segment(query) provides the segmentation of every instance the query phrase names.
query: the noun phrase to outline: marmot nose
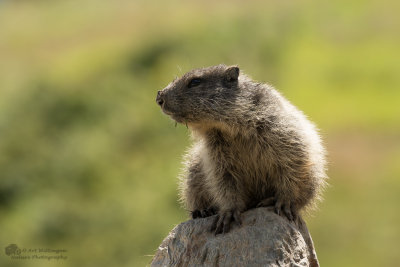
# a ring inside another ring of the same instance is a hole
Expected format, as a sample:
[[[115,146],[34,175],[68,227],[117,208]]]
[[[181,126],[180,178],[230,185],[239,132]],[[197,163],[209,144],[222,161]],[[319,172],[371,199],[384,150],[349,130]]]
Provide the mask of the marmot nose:
[[[164,100],[162,96],[161,91],[158,91],[156,99],[156,101],[158,105],[162,106],[164,102]]]

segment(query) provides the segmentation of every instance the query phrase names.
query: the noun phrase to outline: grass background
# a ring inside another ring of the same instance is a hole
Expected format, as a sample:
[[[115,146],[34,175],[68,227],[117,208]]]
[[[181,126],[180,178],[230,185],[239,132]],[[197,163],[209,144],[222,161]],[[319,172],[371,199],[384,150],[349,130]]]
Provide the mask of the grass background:
[[[190,142],[186,127],[174,127],[173,122],[161,113],[155,102],[155,94],[175,77],[193,68],[223,63],[237,64],[254,79],[272,84],[317,124],[328,148],[330,185],[319,210],[307,220],[322,266],[394,266],[399,262],[398,243],[400,236],[398,204],[400,200],[400,22],[398,18],[399,2],[391,0],[357,1],[177,1],[82,0],[78,1],[4,1],[0,2],[0,250],[0,266],[146,266],[157,248],[171,228],[188,217],[177,201],[177,180],[182,155]],[[23,248],[68,249],[66,261],[14,260],[4,254],[4,247],[13,242]]]

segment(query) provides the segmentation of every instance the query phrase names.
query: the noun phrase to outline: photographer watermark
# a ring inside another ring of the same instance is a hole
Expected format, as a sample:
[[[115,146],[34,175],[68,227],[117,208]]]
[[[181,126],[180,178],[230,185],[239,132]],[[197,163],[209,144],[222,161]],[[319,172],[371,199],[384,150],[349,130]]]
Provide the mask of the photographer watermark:
[[[38,248],[20,248],[15,244],[11,244],[5,247],[5,254],[12,259],[19,260],[46,260],[50,261],[55,260],[57,261],[62,260],[67,260],[67,249],[60,249]]]

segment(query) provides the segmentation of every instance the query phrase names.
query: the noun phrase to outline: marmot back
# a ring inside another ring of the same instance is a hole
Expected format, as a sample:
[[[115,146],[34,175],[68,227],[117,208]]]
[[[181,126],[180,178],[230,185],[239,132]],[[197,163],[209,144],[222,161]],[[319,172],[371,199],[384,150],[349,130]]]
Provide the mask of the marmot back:
[[[185,124],[191,129],[195,142],[188,154],[185,162],[187,171],[181,181],[181,196],[186,208],[191,212],[193,218],[210,216],[217,213],[216,220],[212,228],[216,234],[229,231],[231,222],[235,221],[240,225],[240,214],[248,209],[260,206],[274,206],[276,213],[286,216],[290,220],[296,220],[301,210],[312,205],[318,199],[325,184],[325,153],[319,136],[314,126],[302,113],[270,86],[255,82],[240,72],[237,66],[218,65],[206,68],[192,70],[169,84],[164,90],[158,92],[156,100],[164,112],[177,122]]]

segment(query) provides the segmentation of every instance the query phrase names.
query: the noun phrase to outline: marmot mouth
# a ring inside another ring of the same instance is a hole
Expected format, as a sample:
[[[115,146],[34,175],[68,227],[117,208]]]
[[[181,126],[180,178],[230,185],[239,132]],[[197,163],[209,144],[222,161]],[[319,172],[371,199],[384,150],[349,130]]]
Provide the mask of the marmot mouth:
[[[169,111],[164,108],[164,105],[162,108],[163,113],[169,116],[171,116],[175,113]]]
[[[169,108],[166,102],[164,101],[161,106],[161,108],[164,114],[165,114],[170,116],[174,114],[175,112]]]
[[[162,108],[163,113],[167,115],[172,118],[172,119],[178,123],[184,123],[184,118],[177,113],[172,111],[165,108],[165,105],[163,105]]]
[[[189,121],[188,120],[183,114],[175,113],[171,113],[169,114],[168,114],[172,119],[178,123],[185,124]]]

